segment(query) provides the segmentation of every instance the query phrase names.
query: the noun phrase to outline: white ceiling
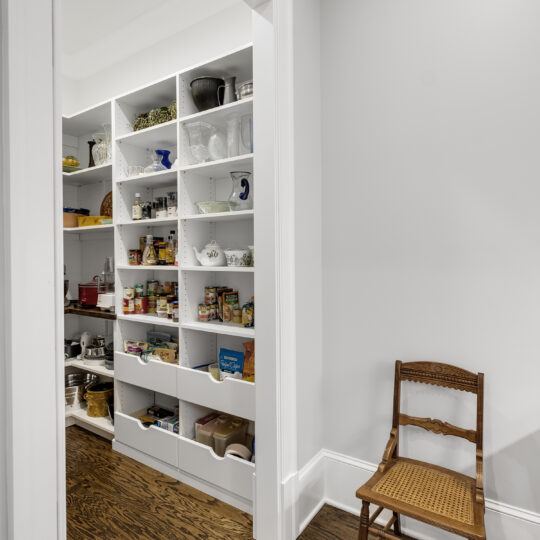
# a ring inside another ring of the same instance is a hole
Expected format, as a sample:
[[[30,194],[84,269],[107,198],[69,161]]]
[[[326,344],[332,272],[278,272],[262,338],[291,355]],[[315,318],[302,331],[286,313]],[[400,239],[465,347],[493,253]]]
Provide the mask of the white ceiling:
[[[79,80],[90,76],[144,49],[237,3],[243,3],[241,0],[62,0],[62,31],[63,73],[66,77]]]

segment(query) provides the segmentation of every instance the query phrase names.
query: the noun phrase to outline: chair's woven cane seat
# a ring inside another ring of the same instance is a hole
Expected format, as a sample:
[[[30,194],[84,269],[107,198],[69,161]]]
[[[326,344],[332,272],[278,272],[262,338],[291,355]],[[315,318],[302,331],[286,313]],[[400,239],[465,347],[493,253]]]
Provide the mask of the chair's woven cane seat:
[[[428,511],[470,525],[474,524],[474,513],[471,486],[471,482],[436,469],[429,468],[421,464],[402,462],[398,462],[373,486],[373,491],[396,500],[413,505],[419,509]]]
[[[370,480],[357,490],[357,497],[397,512],[446,529],[469,538],[485,539],[483,507],[475,501],[475,479],[441,467],[406,458],[398,458],[390,461],[384,472],[377,471]]]

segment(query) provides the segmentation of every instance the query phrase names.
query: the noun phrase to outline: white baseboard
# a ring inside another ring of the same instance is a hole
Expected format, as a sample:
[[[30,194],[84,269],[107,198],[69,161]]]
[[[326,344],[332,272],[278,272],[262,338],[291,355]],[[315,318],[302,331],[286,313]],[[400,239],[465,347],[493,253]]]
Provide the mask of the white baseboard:
[[[366,482],[377,468],[377,465],[332,451],[322,449],[298,473],[296,481],[297,495],[296,529],[299,536],[325,503],[358,516],[360,512],[360,502],[355,495],[356,489]],[[488,499],[486,503],[486,521],[487,537],[491,540],[538,540],[540,536],[540,514]],[[455,540],[456,536],[433,528],[420,522],[403,518],[403,531],[421,540]]]

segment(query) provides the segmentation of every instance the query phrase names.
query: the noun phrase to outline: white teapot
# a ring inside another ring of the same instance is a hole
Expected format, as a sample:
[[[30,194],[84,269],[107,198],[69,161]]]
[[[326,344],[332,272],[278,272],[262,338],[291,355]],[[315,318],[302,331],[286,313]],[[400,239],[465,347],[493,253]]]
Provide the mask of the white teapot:
[[[226,258],[224,252],[215,240],[209,243],[200,251],[193,247],[194,252],[197,259],[202,266],[225,266],[226,262]]]

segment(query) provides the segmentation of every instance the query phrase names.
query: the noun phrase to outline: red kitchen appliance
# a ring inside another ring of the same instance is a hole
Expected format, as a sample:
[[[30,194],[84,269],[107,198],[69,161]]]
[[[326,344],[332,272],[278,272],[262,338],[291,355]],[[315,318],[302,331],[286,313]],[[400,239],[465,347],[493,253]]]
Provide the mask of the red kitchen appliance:
[[[92,278],[92,282],[87,283],[83,284],[79,284],[79,300],[78,302],[80,307],[96,307],[98,302],[98,295],[106,292],[106,285],[102,282],[100,277],[96,275]]]

